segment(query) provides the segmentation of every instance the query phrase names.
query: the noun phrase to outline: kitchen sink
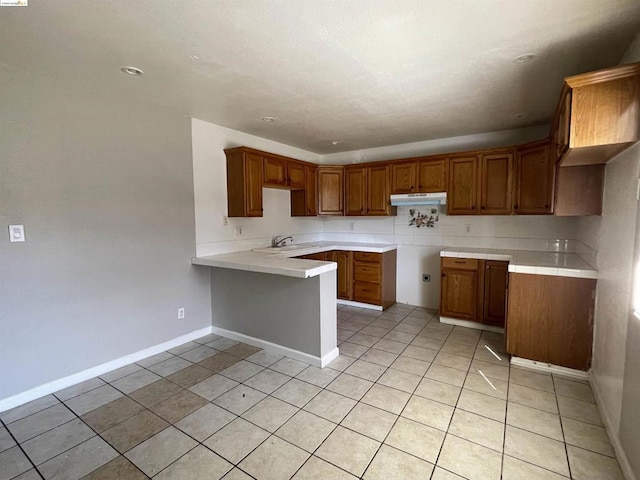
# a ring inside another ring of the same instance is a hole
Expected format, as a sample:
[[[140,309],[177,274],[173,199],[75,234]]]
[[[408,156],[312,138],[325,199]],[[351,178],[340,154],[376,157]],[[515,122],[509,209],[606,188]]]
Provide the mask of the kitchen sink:
[[[302,244],[300,245],[291,245],[280,247],[273,247],[259,248],[253,249],[251,250],[257,252],[272,253],[285,252],[301,250],[306,250],[319,247],[319,245],[307,244]]]

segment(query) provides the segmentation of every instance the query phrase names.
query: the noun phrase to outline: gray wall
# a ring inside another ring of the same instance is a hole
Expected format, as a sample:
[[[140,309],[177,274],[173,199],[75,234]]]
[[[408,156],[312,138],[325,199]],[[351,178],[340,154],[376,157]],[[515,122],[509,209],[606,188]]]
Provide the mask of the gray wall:
[[[640,450],[640,417],[637,412],[640,401],[640,351],[638,347],[640,339],[640,321],[630,314],[633,280],[634,258],[634,245],[636,249],[636,261],[639,257],[637,216],[640,212],[636,198],[638,181],[640,173],[640,144],[636,144],[608,163],[605,170],[605,183],[603,213],[602,217],[581,217],[578,226],[578,239],[586,245],[596,250],[599,275],[596,302],[592,379],[600,396],[600,408],[614,441],[623,449],[629,467],[640,480],[640,460],[637,454]],[[621,63],[640,62],[640,33],[628,49]]]
[[[125,104],[119,100],[85,92],[0,64],[0,289],[0,399],[157,344],[211,324],[208,272],[189,265],[195,249],[190,119],[156,107]],[[27,243],[8,242],[7,224],[25,224]],[[177,321],[177,308],[186,308],[186,319]]]

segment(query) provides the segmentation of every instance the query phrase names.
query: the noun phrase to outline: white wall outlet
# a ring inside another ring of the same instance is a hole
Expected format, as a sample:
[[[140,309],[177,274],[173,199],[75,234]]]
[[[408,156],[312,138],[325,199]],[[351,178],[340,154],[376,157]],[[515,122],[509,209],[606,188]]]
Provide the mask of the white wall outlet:
[[[185,317],[185,309],[183,308],[179,308],[178,311],[178,319],[184,319]]]
[[[229,220],[227,215],[223,215],[222,218],[223,226],[228,226],[229,224]]]
[[[350,225],[350,231],[354,231],[355,229],[355,222],[351,222]]]
[[[236,226],[235,229],[235,236],[237,237],[241,237],[243,233],[243,231],[242,226]]]
[[[467,234],[470,234],[471,232],[471,224],[466,224],[465,226],[465,230]]]
[[[24,229],[24,225],[9,225],[9,230],[10,242],[24,242],[26,241]]]

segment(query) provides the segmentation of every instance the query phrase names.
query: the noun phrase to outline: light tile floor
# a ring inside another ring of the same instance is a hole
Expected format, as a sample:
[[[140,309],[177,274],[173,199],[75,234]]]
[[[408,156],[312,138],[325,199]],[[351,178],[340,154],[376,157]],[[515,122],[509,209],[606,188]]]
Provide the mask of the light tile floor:
[[[340,356],[324,370],[213,334],[0,414],[0,480],[19,479],[214,479],[237,480],[386,479],[478,480],[564,479],[623,479],[588,383],[510,367],[504,349],[502,335],[441,324],[433,311],[396,304],[384,313],[344,306],[338,309]]]

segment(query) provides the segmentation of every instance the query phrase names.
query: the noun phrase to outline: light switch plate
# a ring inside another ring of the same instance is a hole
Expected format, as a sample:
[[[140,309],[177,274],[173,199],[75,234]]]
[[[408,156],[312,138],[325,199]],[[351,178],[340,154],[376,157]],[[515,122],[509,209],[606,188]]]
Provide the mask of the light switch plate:
[[[9,225],[9,230],[10,242],[25,242],[24,225]]]

